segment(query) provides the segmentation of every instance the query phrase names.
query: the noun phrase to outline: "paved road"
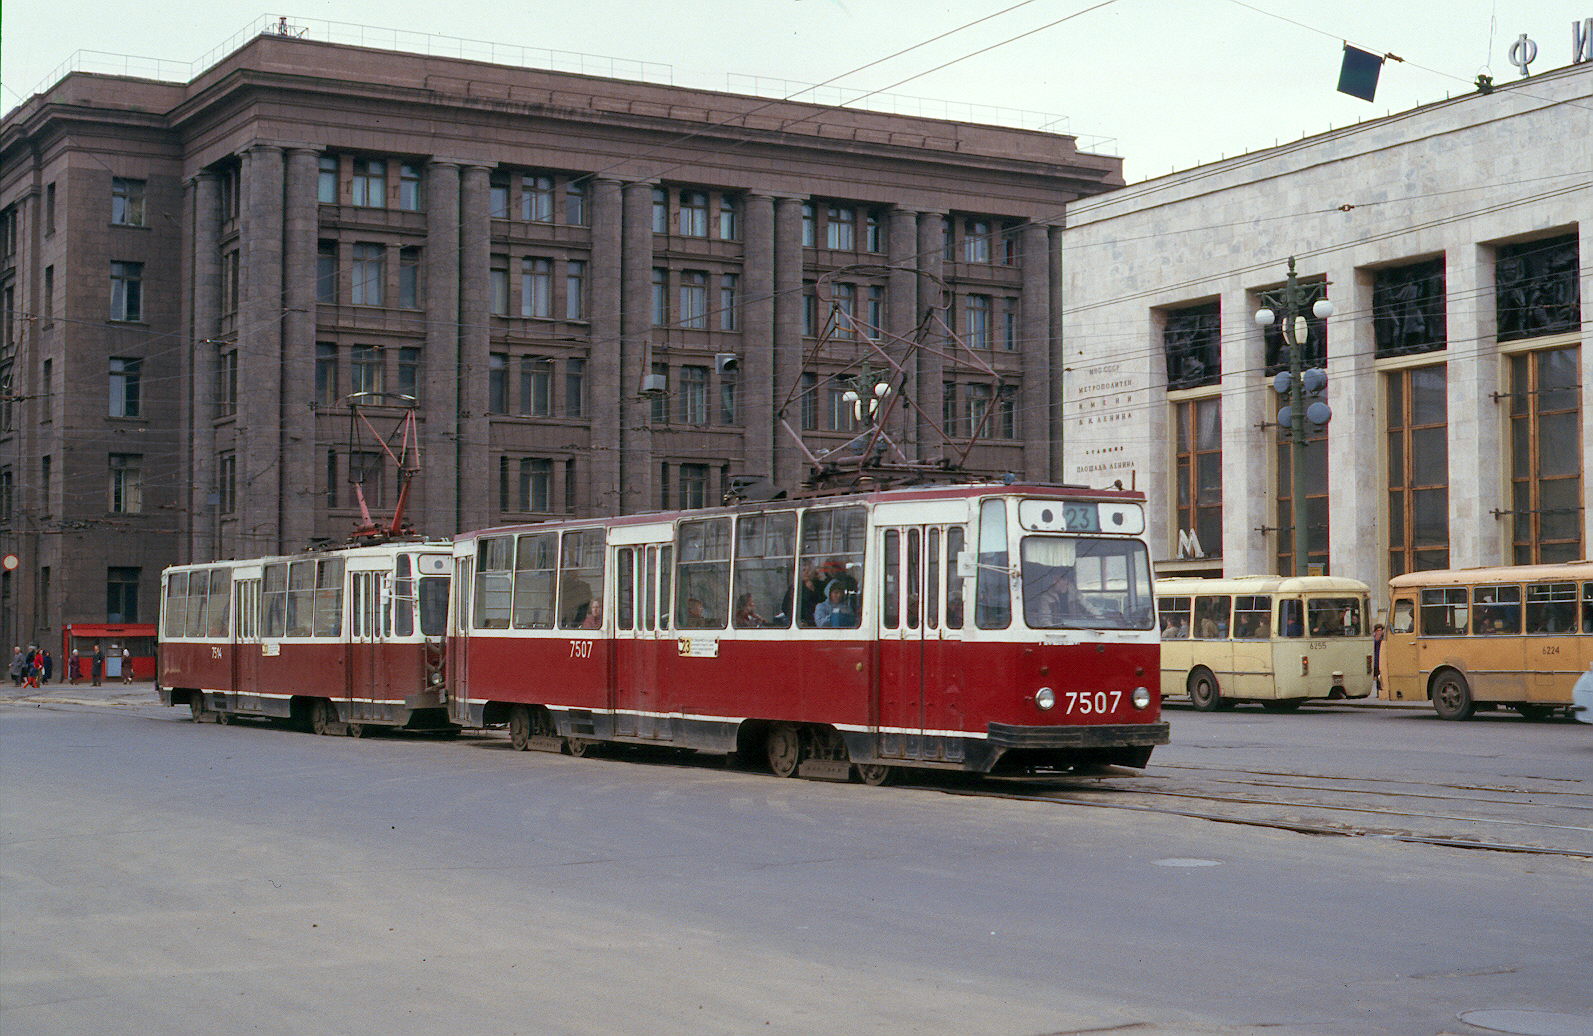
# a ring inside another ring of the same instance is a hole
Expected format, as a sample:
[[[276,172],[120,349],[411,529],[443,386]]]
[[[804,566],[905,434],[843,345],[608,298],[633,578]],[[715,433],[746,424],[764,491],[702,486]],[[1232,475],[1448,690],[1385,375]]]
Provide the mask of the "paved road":
[[[1593,951],[1589,861],[1294,833],[1151,812],[1082,808],[927,791],[787,781],[714,767],[511,753],[503,739],[319,738],[266,727],[191,725],[180,712],[139,704],[68,705],[37,702],[0,706],[0,1031],[13,1034],[129,1032],[928,1032],[1053,1033],[1129,1026],[1155,1033],[1481,1033],[1458,1016],[1496,1008],[1593,1021],[1585,963]],[[1157,759],[1160,768],[1299,756],[1297,771],[1372,745],[1389,729],[1414,745],[1414,712],[1270,716],[1173,714],[1177,743]]]

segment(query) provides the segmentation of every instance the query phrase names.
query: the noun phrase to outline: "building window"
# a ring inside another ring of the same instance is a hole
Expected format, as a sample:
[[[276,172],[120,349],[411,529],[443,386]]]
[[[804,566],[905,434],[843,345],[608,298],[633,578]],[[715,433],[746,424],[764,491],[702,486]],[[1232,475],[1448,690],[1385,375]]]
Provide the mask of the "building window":
[[[112,178],[112,211],[111,222],[118,225],[135,226],[145,226],[144,201],[145,181],[120,178]]]
[[[509,184],[507,178],[500,174],[493,174],[489,181],[489,217],[497,219],[509,219]]]
[[[379,208],[386,207],[386,161],[382,159],[356,159],[353,164],[352,195],[352,204],[356,206]]]
[[[734,331],[738,326],[737,308],[738,304],[738,288],[739,278],[737,274],[727,273],[721,275],[718,320],[719,330]]]
[[[1327,321],[1310,313],[1315,300],[1327,297],[1326,283],[1321,280],[1299,282],[1305,301],[1301,308],[1301,315],[1306,320],[1307,336],[1300,348],[1304,368],[1325,367],[1327,360]],[[1290,368],[1289,348],[1282,333],[1285,308],[1280,298],[1281,290],[1261,293],[1261,304],[1272,309],[1279,316],[1272,324],[1263,329],[1267,378]],[[1212,381],[1207,383],[1214,383],[1221,371],[1210,371]]]
[[[884,236],[885,215],[882,211],[875,209],[867,210],[865,225],[865,249],[871,253],[882,253],[886,251]]]
[[[221,351],[217,358],[215,395],[217,417],[227,417],[236,413],[238,393],[238,351],[234,348]]]
[[[954,437],[961,434],[961,425],[958,404],[958,392],[956,382],[943,382],[943,397],[942,420],[944,434],[949,437]]]
[[[868,289],[868,308],[867,322],[869,326],[863,330],[867,337],[877,340],[882,334],[885,321],[885,288],[880,285],[871,285]]]
[[[53,321],[54,311],[55,285],[55,268],[52,264],[44,268],[43,275],[42,298],[43,319],[47,324]]]
[[[681,273],[679,296],[679,314],[680,326],[689,329],[706,329],[708,325],[707,318],[707,274],[702,271],[688,271]]]
[[[1445,285],[1444,259],[1440,258],[1410,265],[1380,269],[1373,273],[1373,317],[1376,352],[1377,357],[1398,356],[1444,348],[1446,340]]]
[[[1018,334],[1018,302],[1015,298],[1003,299],[1001,319],[1001,331],[1003,348],[1007,351],[1017,351],[1019,347]]]
[[[315,399],[318,405],[335,405],[339,399],[338,348],[334,343],[321,342],[316,345],[315,382]]]
[[[489,413],[503,414],[508,412],[508,355],[504,353],[490,353],[489,359],[488,398],[487,407]]]
[[[325,505],[329,508],[336,508],[340,506],[339,494],[338,465],[338,455],[336,449],[328,449],[327,454],[326,477],[326,496]]]
[[[818,335],[819,320],[818,313],[818,302],[815,290],[811,284],[804,289],[803,304],[803,332],[805,336],[814,337]]]
[[[700,366],[683,366],[681,370],[680,383],[680,418],[683,424],[699,426],[708,425],[708,368]]]
[[[849,386],[840,377],[830,379],[826,387],[825,414],[827,431],[849,431],[853,425],[853,406],[844,398]]]
[[[970,435],[985,438],[991,436],[993,430],[988,423],[991,398],[991,387],[986,384],[975,383],[966,386],[966,397],[968,413],[968,426]]]
[[[218,512],[223,515],[235,513],[236,507],[236,453],[230,451],[219,454],[217,462],[217,500]]]
[[[1396,576],[1407,572],[1448,568],[1449,560],[1447,472],[1447,372],[1443,364],[1390,372],[1386,377],[1389,576]]]
[[[565,316],[567,320],[577,321],[585,319],[585,289],[587,262],[579,260],[570,260],[565,265],[566,276],[565,293],[566,311]]]
[[[490,304],[492,314],[499,316],[507,316],[509,311],[509,277],[507,256],[491,256],[489,275]]]
[[[682,191],[680,195],[679,212],[679,232],[682,236],[695,237],[706,237],[708,233],[708,197],[703,191]]]
[[[378,394],[384,391],[384,358],[380,347],[369,345],[354,345],[351,351],[351,394]]]
[[[802,244],[806,247],[814,247],[816,243],[816,217],[814,204],[805,201],[802,205]]]
[[[53,513],[51,496],[52,490],[52,455],[46,454],[40,458],[40,471],[39,498],[42,505],[42,512],[46,515]]]
[[[552,511],[551,492],[553,473],[553,461],[537,458],[521,458],[518,463],[517,503],[519,510],[536,513],[548,513]]]
[[[655,424],[664,424],[668,422],[669,368],[668,362],[656,362],[651,363],[651,373],[661,380],[662,391],[652,397],[651,402],[651,421]]]
[[[990,241],[991,223],[986,220],[966,220],[964,230],[964,257],[967,262],[987,263],[991,262],[991,250]]]
[[[138,322],[142,320],[142,279],[143,263],[114,261],[110,263],[111,275],[111,320],[119,321]]]
[[[401,347],[398,351],[397,378],[396,391],[401,395],[406,396],[413,400],[418,400],[419,390],[421,351],[418,347]]]
[[[840,338],[852,338],[855,331],[856,285],[851,283],[834,283],[833,288],[833,307],[836,331],[836,336]]]
[[[528,356],[521,359],[520,383],[520,411],[522,415],[541,417],[551,416],[553,409],[552,403],[554,371],[552,359]]]
[[[990,330],[991,296],[975,294],[967,296],[966,322],[967,345],[971,348],[984,350],[990,348]]]
[[[855,224],[856,216],[855,209],[845,206],[829,205],[827,209],[826,243],[829,249],[850,251],[855,249]]]
[[[352,303],[356,305],[379,306],[383,304],[385,273],[385,249],[381,244],[365,243],[356,243],[353,247],[352,282]]]
[[[136,567],[107,567],[107,596],[106,619],[107,623],[135,623],[139,621],[138,592],[141,569]]]
[[[0,526],[8,528],[12,520],[15,503],[15,487],[13,471],[10,467],[0,468]]]
[[[1329,537],[1328,480],[1330,464],[1325,426],[1308,426],[1304,455],[1306,498],[1301,519],[1307,530],[1307,572],[1293,573],[1292,451],[1289,428],[1279,428],[1277,452],[1277,474],[1278,574],[1283,575],[1309,575],[1313,566],[1319,566],[1322,574],[1329,574]]]
[[[679,465],[680,507],[684,509],[704,508],[708,505],[709,466],[705,464],[688,463]]]
[[[44,234],[53,234],[56,229],[56,207],[57,185],[53,182],[46,185],[45,194]]]
[[[336,204],[338,200],[339,160],[335,155],[321,155],[318,159],[317,194],[318,202],[325,204]]]
[[[552,260],[545,258],[523,258],[521,265],[521,316],[535,318],[550,318],[552,314],[553,270]]]
[[[109,454],[109,512],[121,514],[133,514],[142,512],[142,455],[132,454]]]
[[[737,424],[737,380],[732,376],[721,376],[719,385],[720,389],[720,415],[719,420],[722,425],[730,426]]]
[[[587,198],[584,182],[580,180],[570,180],[566,186],[566,224],[574,226],[584,226],[588,223],[587,208]]]
[[[141,416],[141,359],[112,357],[109,361],[109,416],[116,417],[136,418]]]
[[[418,212],[422,206],[422,179],[420,167],[413,163],[401,163],[400,168],[399,193],[399,209]]]
[[[522,219],[533,222],[551,223],[554,219],[554,182],[551,176],[535,174],[528,174],[521,177],[521,201]]]
[[[1222,555],[1223,504],[1220,396],[1180,401],[1174,404],[1176,454],[1175,459],[1176,483],[1175,516],[1178,540],[1177,556],[1181,558],[1218,557]]]
[[[238,312],[240,293],[240,250],[235,248],[226,251],[221,258],[221,301],[222,313],[225,317],[234,315]]]
[[[337,300],[338,264],[337,244],[335,241],[322,240],[318,243],[317,258],[317,303],[335,304]]]
[[[818,426],[818,405],[817,376],[812,373],[802,373],[799,382],[799,403],[800,427],[802,431],[816,430]]]
[[[399,307],[409,309],[420,309],[420,249],[416,247],[402,247],[399,254]]]
[[[663,268],[652,267],[651,292],[652,325],[660,327],[667,325],[667,270]]]
[[[719,203],[719,237],[723,240],[732,241],[740,239],[738,201],[732,196],[721,196]]]
[[[1556,333],[1576,331],[1580,326],[1579,266],[1577,235],[1573,233],[1564,236],[1504,246],[1497,250],[1495,267],[1497,319],[1497,336],[1500,341],[1509,341]]]
[[[578,418],[584,416],[585,408],[584,403],[586,360],[581,358],[570,358],[564,362],[565,404],[565,417]]]
[[[654,233],[667,234],[669,225],[668,216],[668,193],[666,189],[656,186],[652,191],[652,229]]]
[[[1182,389],[1217,384],[1221,380],[1220,311],[1218,302],[1167,311],[1162,335],[1169,389]]]
[[[1013,222],[1006,222],[1003,227],[1001,234],[1001,260],[1004,265],[1013,266],[1017,264],[1019,253],[1019,237],[1023,223]]]
[[[998,417],[997,434],[1003,439],[1014,440],[1019,438],[1018,406],[1018,386],[1010,385],[1002,385],[998,395]]]
[[[352,451],[349,456],[349,478],[351,483],[350,506],[357,507],[362,496],[368,510],[386,507],[387,498],[383,454],[376,452]]]
[[[1583,459],[1579,347],[1574,346],[1511,355],[1511,474],[1514,559],[1517,564],[1554,563],[1576,560],[1585,556],[1582,543],[1582,497]]]

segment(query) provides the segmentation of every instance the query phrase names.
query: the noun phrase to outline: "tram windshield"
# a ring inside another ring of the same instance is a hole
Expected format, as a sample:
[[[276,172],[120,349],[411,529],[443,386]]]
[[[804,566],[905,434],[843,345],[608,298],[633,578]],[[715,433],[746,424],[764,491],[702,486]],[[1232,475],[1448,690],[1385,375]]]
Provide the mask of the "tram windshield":
[[[439,637],[445,635],[446,629],[449,583],[449,579],[444,576],[426,576],[419,579],[419,609],[421,632],[426,637]]]
[[[1150,629],[1153,624],[1153,600],[1150,563],[1145,545],[1135,540],[1052,536],[1026,536],[1021,542],[1021,556],[1025,623],[1031,628]]]

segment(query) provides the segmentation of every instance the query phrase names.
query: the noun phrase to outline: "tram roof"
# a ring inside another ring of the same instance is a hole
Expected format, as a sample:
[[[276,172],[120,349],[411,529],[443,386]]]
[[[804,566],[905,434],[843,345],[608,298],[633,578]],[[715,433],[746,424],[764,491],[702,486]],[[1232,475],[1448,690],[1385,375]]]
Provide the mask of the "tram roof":
[[[288,554],[224,559],[167,566],[162,572],[233,567],[357,554],[362,555],[387,555],[416,550],[425,551],[450,552],[453,540],[441,539],[401,538],[374,544],[341,543]]]

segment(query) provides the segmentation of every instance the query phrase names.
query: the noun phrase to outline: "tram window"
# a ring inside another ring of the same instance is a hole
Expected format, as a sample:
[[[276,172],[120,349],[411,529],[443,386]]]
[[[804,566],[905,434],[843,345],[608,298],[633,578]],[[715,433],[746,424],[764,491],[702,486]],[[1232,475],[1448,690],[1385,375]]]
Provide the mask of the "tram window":
[[[1468,609],[1467,591],[1463,588],[1422,590],[1421,595],[1421,634],[1429,636],[1448,636],[1465,635],[1467,631]]]
[[[291,637],[307,637],[312,635],[315,586],[315,561],[302,561],[289,564],[287,598],[287,625],[286,636]]]
[[[1007,511],[1005,499],[987,499],[981,503],[980,512],[978,575],[976,581],[976,625],[982,629],[1007,629],[1011,623],[1011,595],[1008,552]]]
[[[736,524],[736,548],[734,570],[734,606],[732,618],[735,628],[789,628],[793,599],[793,567],[796,550],[796,512],[781,512],[772,514],[740,516]]]
[[[198,570],[190,575],[189,590],[186,604],[184,626],[186,636],[192,638],[205,636],[204,615],[205,604],[208,593],[208,570]]]
[[[262,594],[265,608],[262,635],[267,639],[282,638],[286,631],[287,563],[278,563],[265,566],[262,575]]]
[[[1227,639],[1229,635],[1229,619],[1231,608],[1231,598],[1225,595],[1197,596],[1194,600],[1194,634],[1196,639]]]
[[[1521,631],[1521,588],[1514,585],[1477,586],[1473,591],[1472,600],[1475,612],[1473,632],[1480,635],[1519,635]]]
[[[1529,585],[1526,589],[1525,614],[1527,632],[1534,634],[1549,634],[1575,632],[1577,628],[1576,616],[1577,594],[1577,584],[1573,582],[1557,582]]]
[[[478,629],[508,629],[510,624],[512,589],[511,567],[513,538],[507,535],[480,539],[477,545],[474,627]]]
[[[1178,640],[1190,638],[1192,598],[1188,596],[1164,597],[1158,600],[1158,607],[1161,629],[1161,637],[1165,640]]]
[[[1414,632],[1414,602],[1409,599],[1398,599],[1394,604],[1389,632],[1396,634],[1409,634]]]
[[[600,529],[563,533],[559,605],[560,629],[599,629],[603,626],[602,604],[603,598],[605,533]]]
[[[645,552],[643,586],[643,601],[644,629],[651,630],[656,629],[656,618],[658,550],[655,546],[647,546]]]
[[[939,529],[930,529],[927,534],[925,569],[926,578],[925,601],[925,624],[927,629],[936,629],[939,625],[939,605],[940,601],[939,576],[941,569],[940,554],[941,534]]]
[[[209,594],[205,612],[206,620],[206,634],[211,637],[225,637],[228,633],[230,600],[231,596],[231,569],[217,568],[210,571]]]
[[[398,554],[396,561],[396,567],[393,598],[391,603],[392,631],[396,636],[403,637],[414,636],[414,614],[415,604],[414,595],[413,564],[410,554]]]
[[[905,600],[906,624],[909,629],[919,628],[921,606],[919,590],[922,581],[920,576],[922,560],[921,555],[922,546],[920,529],[909,529],[907,537],[907,550],[905,580]]]
[[[344,561],[340,558],[320,560],[317,564],[317,579],[315,595],[313,631],[315,636],[340,636],[342,629]]]
[[[900,627],[900,530],[887,530],[884,535],[884,577],[882,591],[882,625],[888,629],[896,629]]]
[[[635,609],[635,548],[623,547],[616,552],[617,571],[616,576],[617,604],[616,628],[622,630],[630,630],[634,629]]]
[[[728,517],[679,523],[679,553],[676,620],[678,629],[723,629],[726,624],[730,579],[730,542],[731,522]]]
[[[419,579],[418,608],[421,635],[428,637],[440,637],[446,633],[449,581],[447,577],[439,576],[424,576]]]
[[[659,591],[658,596],[659,607],[658,618],[658,629],[669,630],[671,623],[671,612],[673,564],[673,545],[659,546],[658,555]]]
[[[963,587],[965,582],[958,574],[958,559],[965,549],[965,529],[961,526],[950,526],[946,531],[945,585],[947,594],[945,616],[945,628],[962,630],[964,622]]]
[[[553,629],[556,574],[556,533],[523,534],[517,538],[513,594],[513,628],[518,629]]]
[[[186,613],[189,572],[176,572],[167,574],[164,601],[163,626],[163,636],[168,639],[180,638],[186,635]]]
[[[865,546],[867,534],[866,511],[861,507],[811,509],[803,514],[798,568],[803,575],[797,590],[798,622],[803,627],[855,628],[859,625],[863,602]],[[828,604],[833,589],[840,589],[842,607],[829,607],[820,617],[819,604]]]

